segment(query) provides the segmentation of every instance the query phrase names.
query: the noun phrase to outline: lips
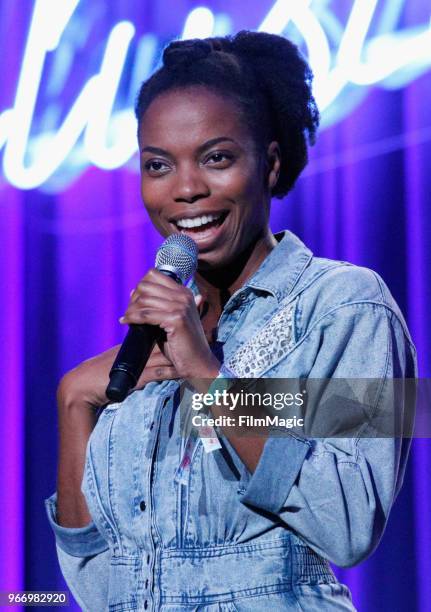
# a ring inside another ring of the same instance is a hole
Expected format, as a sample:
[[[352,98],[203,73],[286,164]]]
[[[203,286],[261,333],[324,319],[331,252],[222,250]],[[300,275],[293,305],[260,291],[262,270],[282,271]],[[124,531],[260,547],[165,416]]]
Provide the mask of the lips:
[[[176,228],[176,230],[184,234],[188,235],[202,247],[209,246],[218,235],[225,220],[228,215],[228,211],[220,211],[211,213],[199,214],[189,217],[183,216],[176,219],[177,220],[172,219],[171,222]]]
[[[190,229],[191,228],[197,229],[212,223],[217,222],[220,218],[222,213],[215,214],[209,214],[195,217],[191,218],[183,218],[176,221],[176,226],[182,229],[186,228]]]
[[[175,225],[178,230],[185,233],[188,232],[199,233],[211,228],[220,226],[224,221],[229,212],[226,211],[219,211],[215,212],[207,212],[200,214],[196,214],[192,216],[180,216],[171,219],[171,223]]]
[[[223,215],[226,215],[228,211],[224,210],[214,210],[210,211],[206,210],[193,210],[192,214],[189,212],[177,213],[176,215],[169,218],[169,222],[176,224],[182,221],[195,221],[204,217],[210,217],[217,218]]]

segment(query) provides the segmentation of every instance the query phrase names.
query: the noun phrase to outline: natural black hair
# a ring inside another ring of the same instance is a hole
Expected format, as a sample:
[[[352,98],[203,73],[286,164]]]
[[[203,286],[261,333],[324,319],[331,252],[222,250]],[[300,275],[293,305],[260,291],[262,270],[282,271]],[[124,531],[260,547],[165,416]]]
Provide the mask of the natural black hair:
[[[281,158],[281,171],[276,185],[272,190],[272,196],[281,198],[288,193],[308,161],[308,144],[314,144],[316,131],[319,123],[319,113],[311,90],[312,72],[296,46],[288,40],[280,36],[261,32],[242,31],[233,36],[177,41],[171,42],[163,51],[163,66],[143,83],[138,95],[135,110],[139,126],[147,108],[158,95],[170,90],[193,86],[203,86],[219,94],[233,99],[240,107],[244,119],[254,138],[258,151],[262,151],[273,139],[280,144]]]

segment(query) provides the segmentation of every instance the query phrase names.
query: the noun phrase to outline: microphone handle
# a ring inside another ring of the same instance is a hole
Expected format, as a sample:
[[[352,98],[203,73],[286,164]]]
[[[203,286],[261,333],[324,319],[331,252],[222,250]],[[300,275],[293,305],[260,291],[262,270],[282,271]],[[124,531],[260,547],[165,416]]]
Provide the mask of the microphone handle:
[[[158,326],[146,324],[131,324],[109,374],[110,380],[106,390],[106,394],[109,400],[116,402],[121,402],[126,398],[130,390],[135,387],[158,338],[163,332]],[[172,278],[181,285],[181,279],[170,270],[158,269],[163,273]]]
[[[147,324],[140,325],[136,324],[131,324],[129,329],[112,367],[110,373],[110,381],[106,390],[106,394],[109,400],[117,402],[121,402],[127,397],[129,390],[135,387],[149,357],[157,339],[161,332],[160,328],[156,326]]]

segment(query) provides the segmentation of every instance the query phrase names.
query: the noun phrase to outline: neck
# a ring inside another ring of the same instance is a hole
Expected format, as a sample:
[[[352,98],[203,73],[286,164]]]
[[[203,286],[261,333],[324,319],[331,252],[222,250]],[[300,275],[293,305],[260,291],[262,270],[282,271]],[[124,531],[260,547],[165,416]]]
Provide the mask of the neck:
[[[268,255],[277,244],[277,242],[268,226],[265,231],[258,235],[255,239],[234,261],[223,267],[211,270],[198,271],[194,277],[200,292],[210,308],[221,312],[225,304],[231,295],[246,283],[246,282],[255,272]]]

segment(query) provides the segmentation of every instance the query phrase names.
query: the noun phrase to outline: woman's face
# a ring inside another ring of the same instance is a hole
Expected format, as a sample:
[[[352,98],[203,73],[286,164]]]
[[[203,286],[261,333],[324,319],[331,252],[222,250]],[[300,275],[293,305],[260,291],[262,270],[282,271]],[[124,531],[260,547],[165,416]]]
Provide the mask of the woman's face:
[[[160,95],[151,104],[142,118],[139,135],[141,158],[141,191],[144,204],[155,227],[165,237],[173,233],[183,232],[192,237],[199,249],[199,267],[203,269],[222,267],[234,260],[261,235],[268,231],[269,189],[272,186],[264,176],[263,164],[259,161],[251,134],[241,119],[241,113],[233,101],[202,87],[191,87],[186,89],[173,90]]]

